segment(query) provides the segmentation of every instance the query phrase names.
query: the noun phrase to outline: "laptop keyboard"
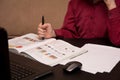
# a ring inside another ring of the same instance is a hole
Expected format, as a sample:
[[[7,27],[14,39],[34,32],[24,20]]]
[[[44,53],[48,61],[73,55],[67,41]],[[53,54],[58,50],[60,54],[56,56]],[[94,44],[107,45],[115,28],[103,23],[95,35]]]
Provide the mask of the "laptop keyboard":
[[[20,80],[33,74],[34,73],[30,68],[26,67],[14,62],[12,62],[10,63],[10,67],[11,71],[10,69],[11,73],[11,80]]]

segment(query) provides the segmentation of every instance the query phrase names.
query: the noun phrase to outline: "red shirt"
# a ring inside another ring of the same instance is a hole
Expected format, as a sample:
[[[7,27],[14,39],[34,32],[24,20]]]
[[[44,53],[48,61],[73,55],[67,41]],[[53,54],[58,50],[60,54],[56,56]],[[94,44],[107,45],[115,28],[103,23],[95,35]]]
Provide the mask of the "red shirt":
[[[108,10],[108,9],[104,2],[101,2],[97,4],[92,5],[86,2],[84,1],[86,0],[70,0],[69,2],[67,11],[66,16],[65,16],[63,25],[61,29],[56,29],[55,32],[57,36],[57,37],[68,38],[87,38],[85,39],[94,38],[102,38],[109,37],[111,41],[112,42],[116,45],[119,45],[120,47],[120,0],[116,0],[117,8],[110,10]]]

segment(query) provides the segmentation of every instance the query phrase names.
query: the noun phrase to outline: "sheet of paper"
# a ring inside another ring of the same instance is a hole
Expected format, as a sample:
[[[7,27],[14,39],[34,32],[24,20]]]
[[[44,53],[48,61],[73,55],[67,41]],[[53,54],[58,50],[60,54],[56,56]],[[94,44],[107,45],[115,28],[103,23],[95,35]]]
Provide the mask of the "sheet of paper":
[[[88,52],[75,58],[70,60],[70,59],[63,62],[60,64],[64,64],[63,65],[67,63],[68,62],[73,61],[77,61],[81,62],[83,66],[82,65],[82,70],[86,71],[87,72],[93,73],[94,74],[98,72],[110,72],[113,68],[120,60],[120,48],[116,48],[107,46],[92,44],[87,44],[82,47],[88,50]]]

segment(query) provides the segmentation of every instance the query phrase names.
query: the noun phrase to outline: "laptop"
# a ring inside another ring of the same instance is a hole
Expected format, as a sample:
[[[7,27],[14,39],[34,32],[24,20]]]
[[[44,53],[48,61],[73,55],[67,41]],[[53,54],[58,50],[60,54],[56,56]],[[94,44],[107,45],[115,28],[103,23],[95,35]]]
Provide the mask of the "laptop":
[[[7,35],[7,34],[3,28],[0,28],[0,78],[5,80],[9,80],[10,78],[10,70],[9,59],[8,48]]]
[[[49,66],[41,63],[32,59],[25,57],[21,55],[16,54],[11,52],[9,52],[8,43],[8,35],[6,30],[2,27],[0,27],[0,75],[1,79],[8,80],[37,80],[39,78],[41,80],[43,76],[45,76],[52,73],[52,67]]]

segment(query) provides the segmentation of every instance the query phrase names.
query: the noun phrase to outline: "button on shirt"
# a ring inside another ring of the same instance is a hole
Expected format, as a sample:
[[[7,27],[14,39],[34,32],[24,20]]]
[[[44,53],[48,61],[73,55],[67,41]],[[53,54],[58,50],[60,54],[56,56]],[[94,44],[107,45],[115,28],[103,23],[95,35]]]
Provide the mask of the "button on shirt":
[[[57,36],[57,37],[64,38],[87,38],[85,39],[94,38],[102,38],[109,37],[111,41],[112,42],[116,45],[120,45],[120,0],[116,0],[117,8],[115,8],[109,11],[107,7],[103,1],[93,5],[86,2],[86,0],[70,0],[68,6],[67,12],[65,16],[63,25],[61,29],[56,29],[55,32]]]

